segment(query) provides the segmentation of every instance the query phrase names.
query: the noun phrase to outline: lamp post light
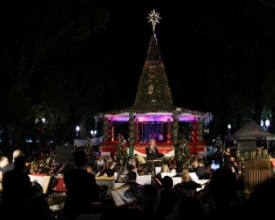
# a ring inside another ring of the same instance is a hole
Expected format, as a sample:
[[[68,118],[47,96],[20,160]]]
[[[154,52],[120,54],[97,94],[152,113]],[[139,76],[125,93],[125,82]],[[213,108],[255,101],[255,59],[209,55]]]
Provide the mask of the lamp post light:
[[[227,125],[228,131],[228,135],[231,135],[231,124],[229,124]]]
[[[266,127],[268,128],[270,125],[270,121],[267,119],[265,122]]]
[[[264,123],[262,119],[261,121],[261,127],[265,126],[264,125]]]
[[[269,125],[270,127],[270,122],[268,118],[265,122],[266,130],[268,130]]]
[[[80,127],[78,126],[76,126],[76,135],[78,138],[78,134],[80,130]]]
[[[270,127],[270,122],[268,118],[265,122],[266,130],[268,130],[269,125]],[[268,140],[267,142],[267,153],[269,151]]]
[[[96,136],[97,132],[96,130],[91,130],[90,132],[92,137],[94,138]]]

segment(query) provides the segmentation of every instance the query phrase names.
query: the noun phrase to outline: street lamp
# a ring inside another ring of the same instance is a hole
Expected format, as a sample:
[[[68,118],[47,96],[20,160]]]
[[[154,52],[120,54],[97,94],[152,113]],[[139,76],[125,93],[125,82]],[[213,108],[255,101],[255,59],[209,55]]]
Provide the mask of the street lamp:
[[[76,126],[76,136],[78,136],[78,132],[80,131],[80,127],[78,126]]]
[[[267,130],[270,125],[270,121],[267,119],[265,122],[265,123]],[[268,140],[267,143],[267,153],[269,151],[268,146]]]
[[[44,118],[42,118],[42,123],[45,123],[46,121],[46,119]]]
[[[265,121],[265,124],[268,128],[270,125],[270,121],[268,119]]]
[[[231,125],[229,123],[228,126],[227,126],[229,130],[231,129]]]
[[[97,133],[97,131],[95,130],[91,130],[90,132],[93,138],[94,137],[95,137]]]
[[[268,128],[270,125],[270,121],[267,119],[265,122],[266,127]]]

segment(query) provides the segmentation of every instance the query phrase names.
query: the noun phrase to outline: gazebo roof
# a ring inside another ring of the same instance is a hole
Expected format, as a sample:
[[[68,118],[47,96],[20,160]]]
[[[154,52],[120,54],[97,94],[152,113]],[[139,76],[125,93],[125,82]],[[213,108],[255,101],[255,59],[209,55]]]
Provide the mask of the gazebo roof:
[[[177,107],[173,105],[165,104],[149,104],[145,105],[138,105],[123,109],[123,110],[112,111],[104,114],[104,116],[109,118],[113,121],[128,121],[129,119],[129,115],[130,113],[134,113],[139,121],[157,121],[161,122],[162,121],[164,122],[169,120],[173,121],[173,115],[176,114],[180,122],[181,121],[191,121],[195,120],[199,117],[204,117],[209,115],[210,114],[198,111],[193,111],[183,108]]]

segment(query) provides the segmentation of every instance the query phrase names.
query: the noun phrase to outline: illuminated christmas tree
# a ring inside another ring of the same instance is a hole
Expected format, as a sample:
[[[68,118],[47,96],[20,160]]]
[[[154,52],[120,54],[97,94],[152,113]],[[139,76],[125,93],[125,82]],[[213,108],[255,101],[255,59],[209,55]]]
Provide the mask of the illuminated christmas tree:
[[[159,14],[153,11],[149,18],[150,18],[149,22],[151,22],[153,26],[153,31],[150,42],[145,63],[143,69],[139,82],[137,93],[135,100],[134,106],[148,104],[166,104],[173,105],[173,102],[170,89],[168,84],[168,80],[166,75],[164,66],[158,44],[156,36],[155,31],[154,31],[156,23],[158,23],[158,19],[160,19]]]
[[[185,137],[185,135],[183,135],[181,140],[179,150],[178,148],[177,156],[176,158],[178,162],[179,162],[181,167],[183,167],[187,168],[191,165],[192,155],[190,152],[190,151],[187,145],[187,141]]]
[[[125,150],[124,152],[123,146],[125,141],[125,137],[124,139],[123,135],[119,134],[118,141],[117,151],[116,152],[117,158],[122,159],[123,159],[124,163],[125,161],[126,159],[127,161],[127,156]]]

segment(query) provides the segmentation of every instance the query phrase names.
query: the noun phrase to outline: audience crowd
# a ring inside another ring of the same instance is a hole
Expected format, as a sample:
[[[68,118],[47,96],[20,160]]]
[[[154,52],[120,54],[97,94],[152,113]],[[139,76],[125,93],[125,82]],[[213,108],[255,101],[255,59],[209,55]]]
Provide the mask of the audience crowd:
[[[137,155],[125,162],[120,158],[109,156],[103,157],[99,154],[86,155],[85,151],[79,150],[73,154],[74,164],[58,164],[55,159],[55,151],[50,152],[49,168],[43,172],[47,175],[56,175],[62,173],[64,177],[64,183],[67,189],[65,204],[60,218],[70,220],[79,219],[78,216],[82,214],[92,214],[90,220],[95,213],[94,204],[100,202],[101,191],[96,181],[97,176],[116,176],[116,182],[125,177],[124,186],[129,185],[129,190],[135,199],[134,203],[119,207],[111,205],[101,214],[100,219],[105,220],[113,218],[126,219],[162,219],[173,220],[189,218],[193,219],[208,220],[259,217],[264,218],[272,215],[273,199],[275,192],[275,179],[272,178],[258,185],[248,201],[241,196],[238,178],[242,171],[243,167],[239,166],[234,155],[230,155],[230,149],[225,152],[227,159],[222,167],[212,172],[207,170],[204,159],[195,158],[193,162],[193,170],[199,179],[210,179],[204,186],[190,178],[190,170],[184,169],[181,174],[182,182],[174,185],[171,177],[167,176],[163,178],[156,176],[156,180],[151,184],[140,185],[136,182],[137,176],[146,172],[146,161]],[[39,167],[27,166],[30,158],[26,158],[21,150],[14,150],[11,162],[3,154],[0,160],[1,200],[0,209],[1,219],[14,219],[18,220],[31,219],[51,220],[52,216],[45,196],[37,190],[38,185],[30,181],[29,174],[39,174]],[[176,169],[177,165],[171,157],[166,164],[162,164],[162,173]],[[128,172],[127,177],[119,174]],[[48,195],[54,187],[51,186]],[[32,156],[32,160],[38,159]]]

